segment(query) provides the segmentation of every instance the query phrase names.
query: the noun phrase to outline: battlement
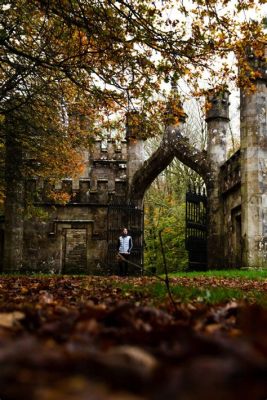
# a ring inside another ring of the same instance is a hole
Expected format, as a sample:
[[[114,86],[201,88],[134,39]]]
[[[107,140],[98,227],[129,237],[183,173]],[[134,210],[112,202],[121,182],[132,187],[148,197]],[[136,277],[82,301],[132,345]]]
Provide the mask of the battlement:
[[[119,198],[125,198],[127,187],[127,181],[125,177],[121,178],[115,178],[112,182],[105,178],[101,178],[94,180],[94,184],[92,188],[92,180],[87,178],[75,179],[66,179],[62,180],[55,185],[48,181],[33,179],[28,180],[26,183],[26,189],[28,193],[28,198],[32,198],[33,202],[40,205],[45,204],[65,204],[64,199],[65,194],[67,198],[67,204],[77,205],[104,204],[108,204],[114,197]]]
[[[123,139],[122,140],[118,140],[111,138],[107,139],[95,139],[94,143],[90,150],[90,159],[93,160],[126,160],[127,158],[127,140]]]
[[[55,184],[48,180],[38,179],[28,179],[26,183],[26,190],[28,199],[39,204],[63,204],[74,205],[107,204],[111,202],[114,197],[119,198],[125,198],[127,187],[127,168],[128,144],[126,139],[119,140],[112,138],[106,138],[102,139],[95,139],[94,143],[88,151],[83,151],[84,172],[79,178],[65,178]]]

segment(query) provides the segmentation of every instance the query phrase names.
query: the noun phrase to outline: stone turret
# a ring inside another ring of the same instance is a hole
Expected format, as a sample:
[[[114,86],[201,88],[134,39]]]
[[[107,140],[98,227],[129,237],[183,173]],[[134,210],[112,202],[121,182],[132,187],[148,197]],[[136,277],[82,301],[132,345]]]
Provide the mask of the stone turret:
[[[220,197],[219,188],[219,173],[220,167],[226,159],[226,137],[229,121],[229,94],[228,90],[224,90],[220,91],[210,91],[210,92],[207,98],[207,108],[206,119],[208,132],[207,145],[207,156],[210,163],[210,175],[207,183],[208,201],[208,268],[213,269],[220,268],[224,265],[223,252],[222,201]]]
[[[207,147],[207,151],[209,159],[216,164],[222,164],[226,159],[226,136],[228,128],[229,122],[229,94],[230,94],[228,90],[224,90],[219,92],[210,91],[207,100],[208,104],[207,108],[206,119],[208,130]]]
[[[137,170],[141,167],[144,161],[144,141],[142,136],[141,127],[142,127],[140,115],[138,110],[129,110],[126,115],[126,137],[128,150],[127,161],[127,167],[128,187],[131,184],[133,176]]]
[[[251,78],[252,82],[255,87],[255,91],[248,93],[243,89],[241,90],[240,111],[241,147],[241,187],[242,207],[241,211],[242,225],[243,263],[243,267],[267,267],[267,161],[267,86],[267,76],[266,72],[267,66],[266,60],[267,52],[267,47],[265,47],[265,56],[261,57],[255,57],[251,52],[248,56],[250,66],[254,69],[254,73]]]

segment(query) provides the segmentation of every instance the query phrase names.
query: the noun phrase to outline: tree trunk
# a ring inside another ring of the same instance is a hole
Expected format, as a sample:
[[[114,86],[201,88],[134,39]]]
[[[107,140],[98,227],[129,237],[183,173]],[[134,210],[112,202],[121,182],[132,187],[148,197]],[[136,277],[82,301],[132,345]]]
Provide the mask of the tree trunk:
[[[19,134],[7,132],[6,137],[6,149],[5,172],[6,195],[5,204],[5,234],[4,257],[4,265],[3,272],[10,273],[20,271],[22,266],[23,246],[23,225],[24,203],[24,182],[22,174],[22,151]]]

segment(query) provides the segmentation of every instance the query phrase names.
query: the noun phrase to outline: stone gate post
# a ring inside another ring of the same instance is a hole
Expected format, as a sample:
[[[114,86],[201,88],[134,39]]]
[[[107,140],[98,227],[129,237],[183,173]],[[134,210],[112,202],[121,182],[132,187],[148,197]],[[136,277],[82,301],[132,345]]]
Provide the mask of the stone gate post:
[[[219,178],[219,174],[220,166],[226,161],[226,135],[229,123],[229,92],[226,90],[216,92],[211,90],[207,99],[208,105],[206,116],[207,128],[208,128],[207,149],[207,155],[210,166],[210,170],[207,182],[208,208],[207,207],[208,225],[208,237],[207,242],[208,264],[208,269],[219,269],[224,267],[223,246],[222,211],[222,202],[220,197]]]
[[[245,89],[241,89],[240,100],[241,157],[241,197],[242,201],[241,212],[241,225],[243,256],[243,267],[267,267],[267,85],[267,65],[266,61],[267,51],[267,47],[265,47],[265,57],[255,57],[252,53],[249,57],[249,63],[255,71],[251,79],[255,87],[255,91],[248,93]]]

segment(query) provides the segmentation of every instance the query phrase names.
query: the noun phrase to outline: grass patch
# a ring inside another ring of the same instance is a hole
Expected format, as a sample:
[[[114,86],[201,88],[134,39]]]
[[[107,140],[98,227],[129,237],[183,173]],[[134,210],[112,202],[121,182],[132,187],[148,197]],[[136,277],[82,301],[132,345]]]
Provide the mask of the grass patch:
[[[183,272],[169,273],[170,277],[186,277],[190,278],[199,277],[208,277],[229,278],[234,278],[253,279],[257,280],[262,279],[267,279],[267,269],[250,269],[244,270],[246,269],[242,270],[215,270],[196,272]]]
[[[194,301],[201,302],[208,304],[218,304],[232,300],[243,301],[260,304],[267,307],[267,295],[263,292],[259,292],[255,290],[249,291],[244,291],[240,289],[228,288],[208,288],[186,287],[178,285],[171,285],[171,292],[176,301],[186,303]],[[118,287],[126,294],[141,294],[145,297],[149,297],[151,300],[156,302],[165,300],[168,297],[165,284],[161,282],[149,284],[144,287],[142,286],[138,287],[130,283],[116,283],[116,287]]]

